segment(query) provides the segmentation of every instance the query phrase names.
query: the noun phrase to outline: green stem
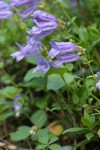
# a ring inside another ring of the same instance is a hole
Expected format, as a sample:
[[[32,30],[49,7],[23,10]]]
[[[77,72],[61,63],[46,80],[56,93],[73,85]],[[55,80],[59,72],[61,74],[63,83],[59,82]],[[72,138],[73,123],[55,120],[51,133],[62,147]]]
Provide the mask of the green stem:
[[[92,68],[88,59],[85,52],[84,51],[84,55],[86,59],[88,65],[93,76],[94,76],[94,74]]]
[[[82,67],[81,66],[79,61],[79,67],[81,71],[82,76],[86,90],[88,98],[89,97],[87,87],[85,81],[84,75],[82,71]]]
[[[32,150],[31,144],[30,143],[28,139],[27,140],[30,150]]]
[[[7,130],[6,123],[7,122],[3,121],[3,129],[5,136],[8,136],[8,131]]]
[[[76,23],[72,21],[72,20],[67,11],[65,11],[65,10],[59,2],[59,5],[62,11],[66,17],[74,26],[74,27],[78,29],[78,27]]]
[[[92,97],[99,102],[100,102],[100,99],[98,98],[93,94],[91,94]]]

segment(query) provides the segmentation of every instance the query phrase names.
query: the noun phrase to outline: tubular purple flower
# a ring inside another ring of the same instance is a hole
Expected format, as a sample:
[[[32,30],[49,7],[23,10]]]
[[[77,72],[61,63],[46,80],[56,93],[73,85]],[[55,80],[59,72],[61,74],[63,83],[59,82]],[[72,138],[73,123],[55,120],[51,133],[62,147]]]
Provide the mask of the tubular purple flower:
[[[32,34],[33,35],[35,39],[39,39],[44,37],[48,35],[49,34],[50,34],[55,31],[58,27],[57,18],[52,15],[49,14],[43,11],[39,10],[37,12],[36,10],[32,16],[34,16],[34,19],[31,20],[38,26],[33,27],[32,29],[28,31],[28,34]]]
[[[63,63],[74,62],[80,59],[80,58],[81,57],[76,54],[65,54],[61,55],[57,55],[57,57],[60,61],[61,60],[65,62]]]
[[[39,41],[35,41],[33,37],[27,37],[27,45],[25,46],[21,46],[20,44],[16,43],[20,50],[21,51],[18,51],[12,54],[11,55],[14,59],[15,57],[17,62],[21,60],[25,57],[39,54],[42,52],[39,50],[39,47],[43,46],[41,45],[43,44]]]
[[[63,60],[56,60],[51,62],[51,66],[55,68],[61,68],[59,67],[63,64]]]
[[[100,71],[98,72],[97,73],[98,82],[96,83],[96,87],[99,91],[100,89]]]
[[[78,49],[76,45],[70,42],[57,42],[51,41],[53,42],[50,42],[52,48],[49,53],[49,57],[53,58],[57,56],[57,55],[61,53],[61,54],[66,53],[71,53],[77,50]]]
[[[100,70],[98,73],[97,71],[97,76],[99,80],[100,78]]]
[[[38,23],[41,22],[47,22],[52,21],[57,22],[57,18],[54,16],[43,11],[39,10],[38,10],[34,12],[32,16],[33,16],[35,17],[31,20],[34,22],[37,21]]]
[[[19,116],[19,112],[22,107],[22,104],[18,101],[23,95],[24,94],[20,94],[16,95],[16,97],[14,99],[14,107],[13,105],[14,109],[15,113],[16,111],[16,116]]]
[[[64,63],[68,63],[73,62],[80,60],[80,56],[79,56],[76,54],[65,54],[61,55],[57,55],[58,60],[53,61],[52,64],[53,67],[58,68]]]
[[[0,1],[0,19],[7,19],[11,17],[13,15],[10,5],[3,1]]]
[[[33,74],[34,73],[38,71],[43,71],[41,72],[46,73],[50,68],[50,62],[42,56],[40,57],[41,56],[36,56],[37,67],[33,70]]]
[[[35,39],[39,39],[44,37],[50,34],[56,29],[57,29],[58,26],[57,23],[53,22],[46,22],[42,23],[39,23],[38,26],[33,27],[33,28],[26,33],[31,34],[33,35]]]
[[[33,13],[33,12],[37,7],[39,4],[41,0],[21,0],[23,1],[19,0],[11,0],[11,7],[18,7],[18,8],[22,6],[26,6],[26,8],[24,10],[20,11],[19,10],[19,14],[18,12],[19,16],[23,18],[23,19],[26,18]]]

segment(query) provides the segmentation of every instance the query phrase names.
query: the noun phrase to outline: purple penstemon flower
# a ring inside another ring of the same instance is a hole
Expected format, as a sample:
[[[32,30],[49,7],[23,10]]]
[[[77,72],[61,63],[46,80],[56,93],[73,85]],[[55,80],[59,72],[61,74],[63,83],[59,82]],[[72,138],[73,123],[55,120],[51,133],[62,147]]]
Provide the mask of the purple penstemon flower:
[[[1,0],[0,3],[0,19],[7,19],[13,15],[10,5],[5,2]]]
[[[55,21],[56,23],[57,19],[56,17],[41,10],[36,10],[38,11],[35,11],[33,15],[31,15],[35,17],[31,20],[34,22],[37,21],[39,23],[40,22],[44,22]]]
[[[96,83],[96,87],[99,91],[100,89],[100,71],[98,72],[97,73],[98,82]]]
[[[52,48],[49,53],[49,57],[54,58],[54,56],[57,60],[52,61],[51,64],[52,67],[58,68],[64,63],[68,63],[78,61],[80,58],[80,56],[76,54],[73,53],[78,49],[78,48],[79,47],[74,44],[70,42],[55,42],[54,41],[50,42],[50,43],[52,47]]]
[[[41,52],[39,48],[40,46],[41,48],[42,44],[40,41],[35,41],[33,37],[29,37],[28,35],[27,40],[27,45],[26,46],[22,46],[19,44],[16,45],[19,47],[20,51],[15,52],[12,54],[11,55],[14,59],[15,57],[17,62],[21,60],[25,57],[35,55],[42,53]]]
[[[50,68],[50,61],[45,58],[46,57],[40,56],[36,56],[36,60],[37,64],[36,68],[33,70],[33,74],[34,73],[38,71],[43,71],[41,72],[46,73]]]
[[[36,11],[35,11],[33,15],[31,15],[35,17],[31,20],[38,26],[33,27],[32,29],[28,31],[28,34],[32,34],[33,35],[35,39],[39,39],[44,37],[50,34],[58,28],[57,18],[56,17],[45,12],[40,10]]]
[[[16,95],[16,97],[14,99],[14,107],[13,105],[14,109],[14,110],[16,114],[16,116],[19,116],[20,112],[20,110],[22,107],[22,105],[19,101],[19,100],[23,95],[24,94],[20,94]]]
[[[27,7],[23,10],[18,12],[19,16],[23,18],[26,18],[33,13],[33,12],[37,7],[39,4],[41,0],[21,0],[23,1],[19,0],[11,0],[11,4],[10,2],[11,6],[11,7],[15,7],[20,8],[21,6],[24,7],[22,6]]]
[[[62,54],[65,53],[63,54],[67,53],[71,53],[77,50],[78,48],[76,45],[70,42],[57,42],[51,41],[53,42],[50,42],[52,48],[49,53],[49,57],[53,58],[57,56],[58,54]]]
[[[76,54],[65,54],[61,55],[57,55],[58,60],[53,61],[52,64],[53,67],[58,68],[64,63],[68,63],[73,62],[80,60],[80,56],[79,56]]]

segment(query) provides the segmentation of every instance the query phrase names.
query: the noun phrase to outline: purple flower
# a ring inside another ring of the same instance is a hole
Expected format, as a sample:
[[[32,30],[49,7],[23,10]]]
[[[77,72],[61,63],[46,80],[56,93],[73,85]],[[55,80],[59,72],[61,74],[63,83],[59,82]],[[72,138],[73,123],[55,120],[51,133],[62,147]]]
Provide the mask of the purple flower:
[[[50,68],[50,61],[49,61],[42,56],[40,57],[41,56],[36,56],[37,67],[33,70],[33,74],[34,73],[38,71],[43,71],[41,72],[46,73]]]
[[[23,6],[26,8],[23,10],[18,12],[19,16],[23,17],[21,18],[26,18],[33,13],[33,12],[37,7],[39,4],[41,0],[11,0],[11,6],[14,7],[21,8],[19,7]]]
[[[0,1],[0,19],[7,19],[13,15],[11,14],[13,14],[9,4],[5,3],[4,1]]]
[[[96,87],[99,91],[100,89],[100,71],[98,72],[97,73],[98,82],[96,83]]]
[[[77,50],[78,49],[76,45],[70,42],[57,42],[51,41],[53,42],[50,42],[52,48],[49,53],[49,57],[53,58],[57,56],[59,54],[71,53]]]
[[[39,41],[35,41],[34,38],[28,36],[27,39],[27,45],[26,46],[22,46],[19,44],[16,45],[19,47],[20,51],[18,51],[10,55],[14,58],[16,58],[17,62],[21,60],[25,57],[39,54],[42,52],[39,50],[39,47],[43,46],[41,45],[43,44]]]
[[[54,41],[50,42],[50,43],[52,47],[52,48],[49,53],[49,57],[54,58],[55,56],[57,60],[56,60],[52,62],[51,61],[51,66],[57,68],[58,68],[64,63],[68,63],[78,61],[80,58],[81,57],[76,54],[73,54],[73,52],[75,52],[78,48],[76,45],[70,42],[55,42]]]
[[[96,87],[99,91],[100,89],[100,79],[96,84]]]
[[[38,26],[33,27],[32,29],[28,31],[28,34],[32,34],[33,35],[35,39],[39,39],[44,37],[50,34],[55,30],[58,28],[57,18],[43,11],[39,10],[37,12],[36,10],[32,16],[34,16],[34,19],[31,20]]]
[[[39,10],[37,10],[37,12],[36,10],[32,16],[34,16],[34,19],[32,19],[33,22],[37,21],[38,23],[41,22],[47,22],[52,21],[56,22],[57,20],[58,19],[54,16],[43,11]]]
[[[78,61],[80,58],[81,57],[76,54],[62,54],[64,55],[59,55],[57,56],[58,60],[53,61],[52,64],[53,67],[58,68],[64,63],[68,63]]]
[[[99,80],[100,78],[100,70],[98,73],[97,71],[97,76]]]
[[[22,104],[18,101],[23,95],[24,94],[18,94],[14,99],[14,111],[16,112],[16,116],[19,116],[20,112],[21,107],[22,109]]]

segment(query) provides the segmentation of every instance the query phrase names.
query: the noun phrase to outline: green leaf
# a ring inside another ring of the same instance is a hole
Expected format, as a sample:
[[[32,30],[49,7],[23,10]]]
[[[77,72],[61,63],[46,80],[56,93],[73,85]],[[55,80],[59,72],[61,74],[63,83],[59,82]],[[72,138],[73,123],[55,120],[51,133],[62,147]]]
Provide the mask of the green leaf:
[[[24,81],[27,82],[34,78],[44,77],[43,76],[45,75],[43,73],[39,71],[35,73],[31,73],[33,72],[33,69],[30,69],[26,74],[24,77]]]
[[[41,109],[47,108],[46,107],[48,102],[49,96],[48,95],[44,97],[38,97],[40,98],[36,99],[35,105]]]
[[[53,102],[51,111],[57,110],[61,110],[62,109],[60,104],[56,103],[54,103]]]
[[[90,127],[90,121],[88,119],[84,119],[82,116],[81,121],[82,122],[84,126]]]
[[[75,128],[70,128],[64,131],[63,134],[68,133],[72,133],[76,132],[87,131],[87,128],[82,128],[79,127]]]
[[[65,67],[68,71],[72,71],[73,69],[73,64],[71,63],[69,63],[65,65]]]
[[[100,130],[99,128],[98,133],[99,139],[100,137]]]
[[[0,121],[3,121],[10,117],[12,117],[14,115],[14,111],[7,111],[1,114],[0,115]]]
[[[58,140],[59,138],[53,134],[51,132],[49,135],[50,140],[49,138],[49,143],[51,144]]]
[[[47,73],[47,75],[53,74],[57,74],[62,75],[66,72],[66,68],[62,68],[64,67],[58,69],[54,68],[50,68],[50,69]]]
[[[95,119],[95,117],[93,116],[89,117],[89,116],[86,110],[84,110],[84,117],[81,118],[81,122],[84,123],[82,124],[90,128],[94,125]]]
[[[74,76],[70,73],[65,73],[63,76],[66,83],[66,84],[70,84],[74,79]]]
[[[20,126],[16,132],[14,132],[10,133],[11,140],[16,141],[18,141],[26,139],[30,134],[29,130],[30,132],[30,127],[26,126],[21,126],[21,128]]]
[[[22,89],[14,87],[15,86],[8,86],[4,88],[5,89],[0,90],[0,93],[2,97],[14,99],[13,98],[22,91]]]
[[[73,100],[74,105],[75,104],[79,104],[79,98],[77,94],[78,93],[73,92],[73,98],[72,96]]]
[[[31,117],[31,119],[32,123],[36,125],[40,128],[44,125],[47,120],[47,116],[44,111],[45,110],[38,110],[37,112],[36,110],[36,114],[35,112]]]
[[[62,150],[61,146],[57,144],[53,144],[50,146],[50,150]]]
[[[29,63],[34,64],[36,64],[35,56],[28,56],[30,57],[26,57],[26,61]]]
[[[87,41],[88,39],[88,34],[87,29],[83,26],[82,25],[79,29],[79,36],[82,41]]]
[[[86,136],[87,140],[89,140],[95,135],[92,133],[88,133],[84,136]]]
[[[49,132],[47,128],[45,129],[40,130],[37,134],[38,134],[38,142],[42,144],[46,144],[47,145],[49,141]],[[41,137],[42,137],[42,138],[41,139]]]
[[[48,76],[47,88],[48,90],[52,90],[56,91],[65,86],[65,84],[61,76],[57,74],[53,74]]]

